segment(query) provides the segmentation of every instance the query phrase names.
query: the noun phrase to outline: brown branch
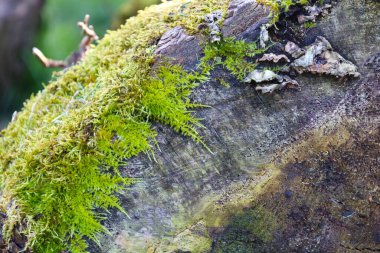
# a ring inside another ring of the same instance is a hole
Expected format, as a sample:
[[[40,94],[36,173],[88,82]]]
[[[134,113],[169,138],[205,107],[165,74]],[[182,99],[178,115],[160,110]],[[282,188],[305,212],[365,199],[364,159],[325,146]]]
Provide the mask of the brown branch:
[[[92,42],[98,40],[98,37],[94,30],[94,27],[89,24],[90,15],[86,15],[83,21],[78,22],[78,26],[83,30],[84,36],[79,46],[79,50],[71,54],[66,61],[58,60],[53,60],[48,58],[37,48],[33,48],[33,53],[41,62],[44,66],[48,68],[53,67],[58,67],[65,68],[74,65],[82,59],[85,54],[88,50]]]
[[[97,40],[98,38],[98,37],[94,30],[93,26],[89,25],[88,23],[90,16],[87,14],[85,17],[83,22],[78,22],[78,26],[83,30],[84,34],[94,40]]]
[[[67,64],[65,61],[57,60],[53,60],[46,57],[38,48],[34,47],[33,49],[33,53],[40,61],[46,68],[57,67],[63,67],[63,68],[67,66]]]
[[[89,24],[89,20],[90,16],[87,14],[85,17],[83,22],[78,22],[78,25],[82,30],[85,35],[80,44],[80,50],[81,52],[85,52],[87,51],[89,46],[93,41],[98,40],[98,37],[94,30],[94,27],[90,25]]]

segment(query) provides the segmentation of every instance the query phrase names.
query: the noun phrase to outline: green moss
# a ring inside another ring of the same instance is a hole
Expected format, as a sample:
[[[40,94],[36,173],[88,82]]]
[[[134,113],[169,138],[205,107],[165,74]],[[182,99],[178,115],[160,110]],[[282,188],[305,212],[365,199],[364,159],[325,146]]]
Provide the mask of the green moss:
[[[247,60],[253,57],[266,51],[268,49],[259,49],[256,43],[247,43],[244,41],[235,40],[232,38],[226,38],[219,41],[221,42],[211,43],[206,46],[204,50],[204,57],[200,60],[199,67],[206,74],[213,70],[216,66],[220,65],[229,71],[240,81],[244,80],[247,75],[256,68],[256,64],[255,64]]]
[[[42,91],[25,103],[16,120],[0,133],[0,162],[2,195],[0,201],[1,210],[8,215],[2,232],[6,240],[10,238],[15,227],[28,238],[28,246],[36,252],[58,252],[65,250],[72,252],[86,252],[86,238],[97,242],[97,234],[107,232],[100,222],[105,218],[104,212],[111,207],[124,212],[115,195],[135,181],[121,175],[118,169],[122,161],[143,152],[152,156],[152,146],[156,144],[156,133],[151,124],[157,122],[168,125],[178,132],[203,144],[197,130],[201,125],[199,119],[192,116],[191,109],[198,106],[189,100],[189,95],[198,84],[206,81],[212,70],[219,64],[241,80],[257,66],[248,60],[267,49],[257,49],[256,44],[225,38],[220,42],[206,45],[198,67],[198,73],[185,72],[180,66],[162,65],[152,69],[154,62],[154,44],[168,29],[180,25],[190,33],[196,33],[198,24],[202,22],[205,15],[216,10],[226,11],[229,0],[190,1],[178,0],[148,8],[137,17],[132,18],[117,31],[109,33],[86,56],[79,64],[56,74],[52,82]]]
[[[193,106],[187,97],[201,79],[194,75],[185,73],[178,67],[165,68],[161,67],[152,75],[142,76],[135,82],[95,83],[91,89],[75,83],[70,91],[64,88],[54,91],[49,89],[37,96],[30,107],[26,106],[16,122],[3,132],[1,164],[4,188],[2,203],[5,212],[7,204],[14,208],[7,211],[8,219],[5,229],[5,233],[12,231],[14,223],[9,221],[22,222],[22,229],[29,239],[30,246],[38,252],[57,252],[69,246],[70,252],[82,252],[86,249],[82,236],[96,240],[96,232],[106,232],[99,222],[102,217],[93,212],[94,208],[106,209],[112,207],[121,208],[116,197],[112,194],[130,184],[133,180],[121,176],[117,169],[121,160],[135,155],[141,152],[150,152],[156,133],[151,127],[151,122],[159,122],[170,125],[176,130],[197,141],[202,142],[196,131],[199,124],[198,119],[192,117],[188,109]],[[108,81],[112,80],[113,76],[102,76]],[[57,95],[62,92],[66,93],[61,97]],[[71,98],[64,95],[71,93]],[[43,121],[47,125],[40,125]]]
[[[309,3],[309,0],[280,0],[282,1],[274,0],[258,0],[257,2],[269,7],[271,10],[272,24],[275,24],[279,19],[281,13],[284,12],[288,12],[290,7],[298,4],[305,5]]]
[[[42,91],[25,103],[23,109],[12,123],[3,131],[0,141],[0,161],[2,192],[0,209],[8,215],[3,230],[5,238],[10,239],[15,226],[19,226],[19,231],[28,237],[28,246],[36,252],[59,252],[64,249],[73,252],[85,252],[86,246],[84,237],[96,241],[96,234],[107,232],[100,222],[106,216],[100,211],[113,207],[122,210],[114,194],[132,183],[132,179],[122,177],[117,169],[121,161],[142,152],[150,153],[155,141],[156,131],[150,126],[154,122],[160,122],[171,126],[177,131],[198,141],[203,142],[195,129],[200,126],[199,120],[192,116],[190,109],[194,107],[188,97],[195,86],[206,79],[203,75],[187,73],[177,66],[162,66],[155,70],[150,69],[154,59],[152,42],[157,40],[165,31],[176,25],[181,25],[191,31],[206,13],[219,9],[225,10],[228,1],[210,1],[206,3],[202,1],[193,1],[183,8],[184,1],[169,2],[142,12],[139,17],[130,19],[120,30],[108,34],[96,47],[92,49],[81,63],[57,74],[54,80]]]
[[[128,1],[121,6],[118,10],[112,22],[112,27],[116,29],[121,25],[124,24],[127,19],[137,14],[139,10],[141,10],[149,6],[154,4],[158,4],[162,1],[158,0],[130,0],[132,1]]]
[[[309,21],[304,23],[304,27],[308,29],[316,27],[318,25],[316,23],[312,21]]]

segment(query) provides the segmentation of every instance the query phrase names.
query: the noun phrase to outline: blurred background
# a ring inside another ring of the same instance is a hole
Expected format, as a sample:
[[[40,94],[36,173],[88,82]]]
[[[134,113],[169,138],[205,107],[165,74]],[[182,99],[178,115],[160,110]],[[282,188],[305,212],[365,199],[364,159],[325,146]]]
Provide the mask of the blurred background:
[[[130,17],[136,15],[137,11],[149,5],[159,3],[160,0],[42,0],[0,0],[0,129],[4,128],[11,119],[13,112],[21,109],[23,102],[32,94],[43,88],[43,84],[48,84],[53,71],[60,69],[46,69],[32,54],[32,49],[35,45],[49,58],[62,60],[68,57],[72,52],[77,50],[82,37],[81,31],[77,26],[77,22],[83,20],[86,13],[91,15],[90,24],[94,25],[95,30],[100,38],[109,30],[116,29]]]

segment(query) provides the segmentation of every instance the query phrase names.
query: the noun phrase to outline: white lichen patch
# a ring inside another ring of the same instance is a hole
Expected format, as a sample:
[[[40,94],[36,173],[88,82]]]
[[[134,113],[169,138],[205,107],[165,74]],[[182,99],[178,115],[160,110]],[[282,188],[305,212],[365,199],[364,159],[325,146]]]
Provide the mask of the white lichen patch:
[[[255,88],[257,91],[261,91],[263,94],[268,93],[272,93],[276,90],[280,90],[284,88],[286,85],[287,84],[278,83],[274,83],[276,84],[272,84],[264,86],[258,86]]]
[[[332,5],[328,4],[326,4],[322,6],[312,5],[314,6],[306,6],[305,8],[308,13],[308,15],[304,15],[302,14],[297,16],[298,22],[301,24],[310,21],[315,22],[317,17],[321,15],[323,16],[328,14],[330,9],[332,8]]]
[[[220,10],[216,11],[206,15],[205,17],[205,21],[210,31],[210,42],[215,43],[213,42],[217,42],[221,40],[221,30],[219,26],[219,22],[220,22],[223,16],[223,15],[222,11],[218,11]]]
[[[278,81],[275,83],[270,83],[266,85],[256,87],[256,90],[260,91],[263,93],[271,93],[276,90],[280,90],[286,87],[296,88],[300,87],[297,81],[290,78],[289,76],[285,75],[277,74],[274,72],[270,70],[258,70],[256,69],[249,74],[244,81],[248,83],[251,83],[252,81],[256,83],[260,83],[274,81]]]
[[[263,24],[260,28],[260,46],[261,48],[265,48],[266,46],[266,44],[269,40],[269,34],[267,28],[267,24]]]
[[[303,49],[302,49],[296,44],[294,42],[288,41],[286,45],[285,46],[285,52],[289,54],[294,58],[298,58],[306,53],[305,52]]]
[[[276,79],[278,79],[279,76],[274,72],[270,70],[261,70],[255,69],[255,70],[248,74],[248,75],[244,80],[244,82],[249,83],[253,81],[256,83],[262,83],[260,82],[270,81]]]
[[[324,37],[318,36],[314,43],[304,48],[305,52],[306,51],[304,55],[294,61],[290,66],[294,69],[299,73],[308,72],[322,74],[327,74],[332,75],[338,77],[350,76],[359,77],[360,75],[356,66],[351,62],[345,59],[339,54],[333,50],[331,45]]]
[[[267,54],[264,54],[261,58],[256,61],[259,62],[263,62],[267,61],[277,63],[282,61],[283,62],[290,62],[289,58],[286,55],[282,54],[278,55],[271,53]]]
[[[262,92],[263,94],[268,93],[272,93],[277,90],[280,90],[286,87],[289,88],[294,88],[298,89],[299,87],[299,83],[295,80],[291,79],[289,76],[285,75],[277,75],[277,79],[279,82],[280,83],[275,83],[262,86],[257,86],[256,89],[257,90]]]

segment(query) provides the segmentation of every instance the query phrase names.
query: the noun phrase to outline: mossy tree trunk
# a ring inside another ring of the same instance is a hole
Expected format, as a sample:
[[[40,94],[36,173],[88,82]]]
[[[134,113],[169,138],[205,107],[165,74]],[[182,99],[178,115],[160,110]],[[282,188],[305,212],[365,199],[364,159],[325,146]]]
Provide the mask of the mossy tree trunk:
[[[111,142],[116,144],[129,134],[139,137],[145,129],[122,132],[119,136],[112,127],[122,125],[126,111],[113,109],[128,100],[131,93],[153,95],[155,101],[169,102],[162,95],[183,101],[189,98],[194,104],[179,104],[183,108],[192,108],[196,103],[209,106],[193,109],[192,113],[205,127],[199,129],[199,136],[187,123],[179,126],[172,122],[184,120],[197,126],[197,122],[187,118],[188,114],[176,111],[180,117],[170,118],[172,110],[178,110],[177,104],[170,104],[152,117],[148,102],[135,110],[140,113],[134,120],[144,120],[142,127],[149,122],[153,130],[148,132],[148,138],[155,138],[157,145],[141,150],[147,152],[131,157],[131,149],[124,155],[127,165],[120,167],[120,174],[126,178],[141,179],[116,195],[129,216],[114,208],[103,223],[110,233],[100,237],[100,246],[90,242],[89,252],[355,252],[371,252],[380,250],[380,109],[379,76],[380,29],[378,22],[380,15],[379,1],[360,0],[323,1],[333,6],[326,16],[319,15],[316,23],[299,24],[297,16],[306,13],[302,6],[293,6],[268,32],[273,44],[266,53],[286,54],[294,64],[295,58],[284,48],[288,41],[296,43],[307,52],[323,44],[327,49],[313,58],[309,73],[298,73],[295,68],[287,73],[300,84],[300,89],[282,89],[269,94],[259,94],[254,84],[244,82],[237,77],[236,62],[226,63],[229,58],[245,63],[247,56],[242,59],[226,54],[228,46],[240,47],[229,51],[240,53],[263,36],[263,25],[270,23],[269,10],[253,0],[209,1],[170,1],[141,13],[137,19],[130,20],[121,30],[110,35],[80,64],[67,71],[27,105],[19,118],[3,133],[7,141],[11,140],[18,125],[29,127],[32,116],[49,106],[38,104],[39,100],[57,101],[56,96],[62,96],[66,102],[64,114],[59,110],[51,112],[51,119],[41,116],[44,123],[66,133],[53,135],[53,146],[43,154],[54,156],[54,150],[61,150],[67,160],[80,148],[67,151],[57,140],[80,136],[79,140],[95,146],[92,135],[101,140],[97,132],[112,137]],[[131,73],[141,77],[136,67],[149,67],[143,73],[159,69],[160,64],[179,64],[187,71],[208,69],[199,62],[208,50],[225,54],[214,57],[217,62],[207,76],[187,75],[181,71],[165,75],[158,71],[158,79],[145,83],[128,78]],[[225,18],[220,25],[222,44],[209,44],[207,32],[202,32],[203,27],[213,27],[214,23],[202,24],[204,15],[219,9],[226,13]],[[28,131],[45,140],[45,127],[34,122],[36,132]],[[205,81],[190,93],[188,80],[197,78]],[[325,66],[354,74],[340,78],[327,74],[336,73]],[[108,95],[108,91],[126,91],[124,85],[130,90],[116,99]],[[116,113],[106,118],[97,118],[100,109]],[[93,106],[86,97],[109,99]],[[121,80],[135,81],[139,88],[117,83]],[[148,93],[156,87],[167,87],[160,93]],[[107,139],[101,143],[110,154],[114,150],[109,148]],[[177,132],[182,126],[192,138]],[[90,154],[108,158],[105,154],[84,150]],[[77,83],[86,83],[83,94]],[[268,62],[267,70],[279,68]],[[146,120],[141,116],[145,110],[149,112]],[[177,83],[188,85],[184,89],[178,88]],[[143,58],[152,51],[154,57]],[[92,112],[87,119],[83,112]],[[137,93],[142,89],[147,89],[146,93]],[[46,148],[39,147],[38,151],[44,152]],[[325,55],[336,56],[337,61]],[[183,93],[190,97],[177,97]],[[170,79],[176,79],[173,87]],[[138,57],[130,52],[139,52]],[[39,165],[39,160],[31,160]]]
[[[165,127],[158,125],[160,150],[156,150],[156,162],[142,155],[129,161],[129,165],[122,170],[125,175],[142,178],[142,182],[131,187],[122,199],[132,219],[127,219],[118,212],[113,213],[107,223],[114,236],[103,239],[101,252],[339,252],[375,251],[380,249],[380,189],[380,165],[378,159],[380,139],[379,124],[380,117],[379,76],[374,65],[364,65],[372,57],[378,61],[380,52],[379,29],[380,5],[375,1],[356,1],[342,0],[334,3],[330,14],[318,19],[316,27],[306,29],[291,19],[271,31],[271,36],[277,43],[272,50],[277,53],[283,52],[280,44],[289,40],[305,46],[311,44],[317,36],[324,36],[340,54],[357,65],[362,76],[358,79],[341,80],[333,77],[304,74],[296,78],[301,85],[301,91],[286,90],[272,95],[258,95],[253,87],[239,82],[223,69],[217,69],[212,75],[211,81],[196,89],[193,100],[212,107],[196,111],[206,127],[201,133],[214,153],[208,152],[198,145],[174,133]],[[250,1],[241,0],[230,3],[230,17],[226,20],[222,30],[224,34],[254,42],[260,34],[260,26],[266,22],[267,12]],[[187,37],[185,32],[175,31],[164,39],[165,47],[159,51],[190,69],[194,69],[201,51],[197,37]],[[226,80],[230,87],[222,87],[220,79]]]

